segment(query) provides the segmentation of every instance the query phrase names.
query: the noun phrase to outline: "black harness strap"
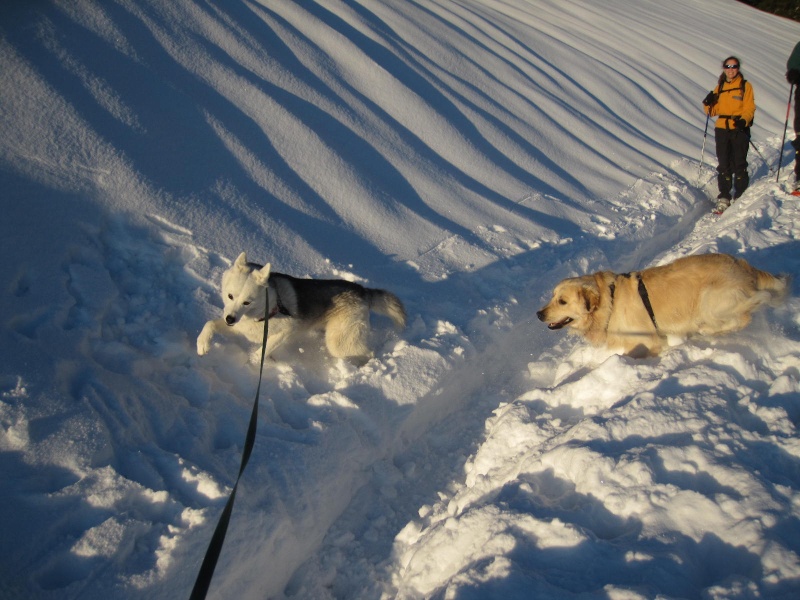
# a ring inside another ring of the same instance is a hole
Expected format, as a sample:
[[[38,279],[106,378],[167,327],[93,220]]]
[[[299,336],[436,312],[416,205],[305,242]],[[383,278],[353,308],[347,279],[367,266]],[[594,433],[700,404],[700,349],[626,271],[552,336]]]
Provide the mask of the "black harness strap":
[[[252,411],[243,449],[239,472],[231,493],[219,519],[218,523],[210,542],[189,600],[205,600],[224,541],[230,520],[239,482],[248,462],[254,445],[257,426],[258,407],[268,333],[268,326],[269,318],[265,314],[260,364],[259,379]],[[266,290],[267,299],[265,312],[269,310],[268,286]]]
[[[283,304],[278,293],[276,285],[275,291],[276,299],[276,307],[272,311],[268,311],[265,318],[258,319],[257,323],[260,322],[270,319],[279,313],[287,316],[291,316],[290,312]],[[268,309],[268,291],[267,293],[267,311]]]
[[[654,313],[645,284],[643,280],[640,275],[637,275],[638,281],[638,292],[655,328],[658,332],[658,325]]]
[[[645,308],[656,330],[658,331],[658,326],[646,286],[640,274],[637,273],[635,276],[638,281],[638,292]],[[613,301],[615,290],[615,286],[612,282],[610,286],[610,293],[612,301]],[[632,273],[625,273],[621,275],[627,278],[632,278]]]
[[[279,294],[278,293],[278,289],[276,285],[275,289],[276,299],[276,309],[271,313],[270,317],[278,313],[282,314],[286,316],[291,316],[289,311],[282,302]]]

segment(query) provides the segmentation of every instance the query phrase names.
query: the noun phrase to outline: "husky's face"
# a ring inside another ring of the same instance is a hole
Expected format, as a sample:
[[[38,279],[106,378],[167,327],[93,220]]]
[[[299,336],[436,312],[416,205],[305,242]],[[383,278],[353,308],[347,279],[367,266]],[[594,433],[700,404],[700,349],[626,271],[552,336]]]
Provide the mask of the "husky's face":
[[[223,275],[222,280],[223,318],[229,327],[244,319],[260,320],[265,318],[267,291],[269,282],[270,264],[260,268],[247,262],[246,255],[243,251],[231,267]],[[275,303],[274,294],[270,294],[271,303]]]

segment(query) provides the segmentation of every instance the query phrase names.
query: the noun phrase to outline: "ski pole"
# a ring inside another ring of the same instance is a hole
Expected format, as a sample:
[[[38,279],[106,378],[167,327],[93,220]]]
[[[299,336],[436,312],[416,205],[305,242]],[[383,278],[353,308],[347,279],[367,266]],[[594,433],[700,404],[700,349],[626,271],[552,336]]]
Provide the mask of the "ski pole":
[[[792,97],[793,96],[794,84],[791,84],[790,87],[789,102],[788,100],[787,108],[785,124],[784,129],[783,136],[779,150],[779,161],[777,170],[776,183],[778,183],[780,174],[780,170],[782,165],[782,159],[783,147],[785,142],[791,105]]]
[[[767,162],[763,155],[758,149],[752,141],[753,140],[750,140],[750,144],[764,163],[767,164]],[[769,167],[769,172],[771,173],[773,169],[772,167]]]
[[[710,114],[707,114],[707,117],[705,123],[703,141],[702,145],[700,163],[698,171],[697,182],[696,187],[700,187],[700,180],[701,174],[704,158],[704,150],[706,142],[708,125],[710,117]]]

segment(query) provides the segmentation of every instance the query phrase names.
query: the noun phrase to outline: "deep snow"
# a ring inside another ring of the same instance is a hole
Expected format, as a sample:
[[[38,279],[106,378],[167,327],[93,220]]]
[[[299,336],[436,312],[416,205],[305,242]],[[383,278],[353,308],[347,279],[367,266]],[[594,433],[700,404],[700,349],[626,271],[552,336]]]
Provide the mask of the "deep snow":
[[[469,0],[271,2],[9,1],[0,4],[0,180],[2,203],[0,406],[0,532],[0,598],[186,598],[237,471],[259,372],[250,347],[220,340],[206,357],[195,355],[195,339],[204,321],[220,313],[219,276],[239,252],[296,276],[342,277],[394,291],[405,301],[411,323],[400,336],[375,319],[376,358],[360,369],[326,357],[316,337],[284,350],[266,365],[255,449],[243,478],[210,598],[795,598],[800,592],[800,322],[797,286],[785,306],[764,311],[740,334],[677,344],[657,359],[635,360],[596,349],[539,323],[534,314],[561,278],[605,268],[625,271],[708,251],[731,252],[773,272],[800,273],[800,209],[790,190],[791,152],[786,140],[780,182],[774,176],[786,113],[785,59],[800,36],[800,25],[728,0],[562,2]],[[729,54],[738,55],[756,94],[755,150],[750,152],[752,190],[719,219],[707,214],[715,191],[711,134],[700,162],[705,119],[699,105]]]

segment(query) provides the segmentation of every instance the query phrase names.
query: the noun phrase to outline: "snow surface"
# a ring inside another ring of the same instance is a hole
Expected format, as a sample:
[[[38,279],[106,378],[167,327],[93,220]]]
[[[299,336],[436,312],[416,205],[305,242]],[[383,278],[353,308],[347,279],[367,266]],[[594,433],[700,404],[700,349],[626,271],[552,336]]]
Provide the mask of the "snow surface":
[[[220,314],[219,276],[239,252],[295,276],[341,277],[392,290],[405,301],[411,323],[400,336],[376,318],[372,340],[378,355],[361,368],[327,358],[314,336],[286,349],[265,367],[255,450],[242,481],[209,598],[387,599],[570,598],[796,598],[800,593],[800,305],[796,285],[787,305],[762,312],[740,334],[676,344],[657,359],[635,360],[596,349],[539,323],[534,314],[563,277],[604,269],[628,271],[707,251],[730,252],[772,272],[800,273],[800,203],[790,195],[791,151],[786,140],[779,182],[775,173],[786,115],[785,59],[800,36],[800,25],[733,1],[353,0],[306,2],[151,0],[8,0],[0,5],[0,175],[2,210],[0,402],[0,598],[161,599],[187,597],[237,471],[259,373],[250,347],[220,340],[204,358],[195,354],[195,339],[205,321]],[[752,190],[719,219],[707,214],[715,194],[713,136],[702,150],[705,120],[700,105],[728,54],[738,55],[755,90],[758,109],[751,162]]]

